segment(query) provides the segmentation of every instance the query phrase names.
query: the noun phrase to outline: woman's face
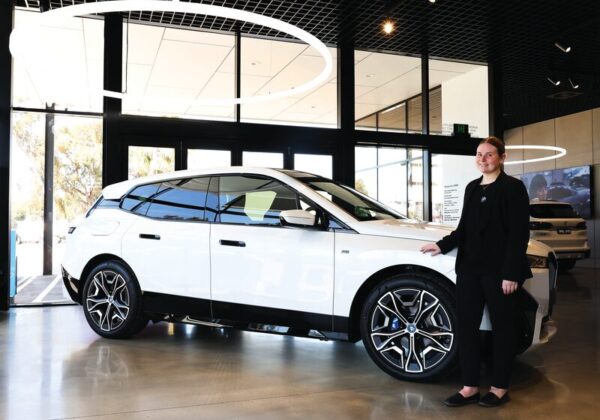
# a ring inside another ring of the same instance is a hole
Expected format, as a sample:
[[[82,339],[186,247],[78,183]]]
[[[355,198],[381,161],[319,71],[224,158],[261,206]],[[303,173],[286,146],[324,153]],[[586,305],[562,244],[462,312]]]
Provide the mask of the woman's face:
[[[476,156],[476,163],[477,167],[481,173],[486,174],[490,174],[495,172],[499,170],[506,157],[507,154],[499,155],[497,149],[492,145],[487,143],[483,143],[478,146]]]

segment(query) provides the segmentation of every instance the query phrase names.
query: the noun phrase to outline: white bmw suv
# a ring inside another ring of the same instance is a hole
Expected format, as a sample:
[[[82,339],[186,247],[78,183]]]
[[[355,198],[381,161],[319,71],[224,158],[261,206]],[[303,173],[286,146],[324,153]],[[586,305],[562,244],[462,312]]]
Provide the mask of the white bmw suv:
[[[62,272],[66,288],[73,299],[81,304],[90,327],[104,338],[130,337],[143,329],[149,320],[198,324],[356,342],[362,339],[371,358],[382,370],[397,378],[421,381],[437,378],[455,365],[457,355],[454,263],[456,252],[433,257],[419,252],[421,245],[437,241],[449,232],[450,228],[410,220],[353,189],[321,177],[297,171],[236,167],[209,171],[181,171],[122,182],[105,188],[100,198],[76,227],[70,227]],[[531,240],[528,251],[534,277],[526,281],[520,295],[523,311],[520,328],[520,352],[548,340],[556,329],[548,328],[557,266],[553,252],[543,244]],[[483,332],[492,328],[486,313],[480,326]]]

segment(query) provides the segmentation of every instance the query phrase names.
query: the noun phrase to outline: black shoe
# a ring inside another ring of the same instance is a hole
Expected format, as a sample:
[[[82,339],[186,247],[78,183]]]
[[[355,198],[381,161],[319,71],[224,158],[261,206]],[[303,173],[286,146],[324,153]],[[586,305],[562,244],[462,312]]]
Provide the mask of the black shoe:
[[[504,404],[510,401],[510,398],[507,392],[500,398],[493,393],[489,392],[479,401],[479,405],[485,407],[496,407]]]
[[[477,393],[470,397],[465,397],[458,392],[447,398],[444,402],[445,405],[449,407],[458,407],[470,404],[479,402],[480,395],[481,394]]]

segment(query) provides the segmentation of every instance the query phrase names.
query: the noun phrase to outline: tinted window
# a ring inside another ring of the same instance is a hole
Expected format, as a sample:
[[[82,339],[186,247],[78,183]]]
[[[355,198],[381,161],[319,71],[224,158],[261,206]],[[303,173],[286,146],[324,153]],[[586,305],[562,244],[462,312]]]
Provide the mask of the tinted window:
[[[149,201],[152,196],[156,193],[161,183],[156,183],[158,184],[143,185],[136,188],[131,191],[124,199],[120,207],[125,210],[131,211],[137,214],[145,215],[146,212],[149,206]]]
[[[578,218],[580,217],[573,209],[570,205],[558,204],[535,204],[530,206],[530,216],[537,218]]]
[[[150,207],[145,216],[160,219],[194,221],[200,221],[204,220],[204,211],[208,186],[210,178],[206,177],[171,181],[162,183],[157,193],[152,197]]]
[[[219,195],[219,220],[223,223],[255,224],[262,225],[280,225],[279,215],[282,210],[300,209],[298,197],[294,191],[275,180],[251,176],[225,176],[220,178]]]

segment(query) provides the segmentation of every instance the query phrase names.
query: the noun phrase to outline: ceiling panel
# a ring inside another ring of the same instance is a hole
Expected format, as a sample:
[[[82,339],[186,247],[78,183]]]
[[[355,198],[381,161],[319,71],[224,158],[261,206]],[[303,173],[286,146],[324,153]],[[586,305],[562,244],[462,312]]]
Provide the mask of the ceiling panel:
[[[534,1],[510,0],[497,1],[481,0],[439,0],[434,3],[424,0],[305,0],[210,0],[203,3],[240,9],[280,19],[306,30],[330,46],[335,46],[342,40],[353,40],[356,49],[420,56],[425,47],[431,57],[478,63],[496,62],[500,66],[505,127],[512,127],[600,106],[600,8],[597,0],[556,0]],[[290,39],[289,35],[253,24],[206,16],[170,13],[130,12],[125,14],[130,22],[148,22],[175,27],[191,28],[232,33],[237,26],[243,34],[274,39]],[[550,95],[574,89],[568,85],[568,78],[573,78],[580,87],[577,92],[582,94],[567,100],[547,99]],[[395,21],[397,29],[391,36],[383,35],[380,29],[381,23],[387,16]],[[82,3],[86,0],[48,0],[51,8]],[[573,50],[565,55],[553,45],[559,39],[570,45]],[[40,3],[36,0],[17,0],[18,6],[39,9]],[[563,82],[557,89],[545,79],[551,74]],[[360,62],[362,52],[355,58]]]

